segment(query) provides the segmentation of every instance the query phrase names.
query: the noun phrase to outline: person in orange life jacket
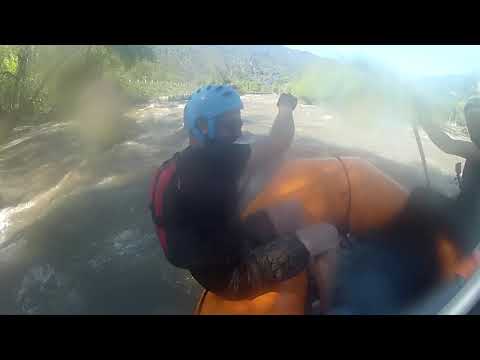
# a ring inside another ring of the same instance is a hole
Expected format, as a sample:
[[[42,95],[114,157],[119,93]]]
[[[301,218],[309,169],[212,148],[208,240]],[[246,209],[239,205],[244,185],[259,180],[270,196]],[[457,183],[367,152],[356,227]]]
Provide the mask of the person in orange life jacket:
[[[184,109],[184,122],[190,137],[190,145],[163,164],[154,177],[151,194],[151,210],[157,233],[167,258],[174,266],[189,270],[194,278],[206,289],[227,298],[236,299],[246,298],[266,292],[277,283],[292,278],[307,268],[312,258],[329,252],[337,248],[339,241],[337,229],[328,223],[304,226],[303,211],[300,205],[294,202],[289,202],[257,212],[241,220],[239,212],[239,181],[246,174],[252,172],[286,151],[292,142],[295,130],[293,112],[297,104],[297,98],[283,93],[278,100],[278,114],[274,121],[269,136],[253,145],[235,143],[242,134],[242,123],[241,112],[243,104],[238,93],[232,87],[225,85],[209,85],[195,91]]]

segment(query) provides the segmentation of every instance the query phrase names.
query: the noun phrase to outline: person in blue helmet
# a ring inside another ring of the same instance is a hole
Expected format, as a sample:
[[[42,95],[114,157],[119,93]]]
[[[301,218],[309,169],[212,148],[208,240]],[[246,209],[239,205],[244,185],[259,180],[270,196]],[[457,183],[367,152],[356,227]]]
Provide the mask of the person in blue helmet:
[[[151,190],[151,211],[157,234],[167,259],[173,266],[189,270],[194,278],[205,288],[227,298],[236,299],[247,298],[267,291],[275,284],[295,276],[307,268],[312,258],[327,253],[338,246],[339,236],[336,228],[329,224],[319,224],[304,228],[302,208],[296,203],[287,203],[257,212],[242,220],[239,213],[239,182],[247,174],[254,171],[285,152],[291,144],[295,131],[293,112],[297,104],[297,98],[283,93],[277,102],[278,112],[268,137],[252,145],[236,143],[242,134],[242,123],[241,112],[243,104],[237,91],[229,85],[208,85],[193,93],[184,110],[184,123],[190,138],[189,146],[164,163],[156,173]]]

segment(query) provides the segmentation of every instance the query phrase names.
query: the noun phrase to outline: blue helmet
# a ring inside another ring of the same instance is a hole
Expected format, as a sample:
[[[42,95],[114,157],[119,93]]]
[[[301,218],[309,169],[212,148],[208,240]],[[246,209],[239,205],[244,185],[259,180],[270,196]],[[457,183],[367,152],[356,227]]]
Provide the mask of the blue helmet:
[[[205,142],[205,137],[198,127],[198,119],[206,119],[208,126],[208,138],[212,140],[215,139],[215,124],[221,114],[230,111],[243,109],[243,104],[237,91],[229,85],[209,85],[201,88],[194,92],[191,97],[184,110],[184,120],[185,126],[196,139],[201,142]]]

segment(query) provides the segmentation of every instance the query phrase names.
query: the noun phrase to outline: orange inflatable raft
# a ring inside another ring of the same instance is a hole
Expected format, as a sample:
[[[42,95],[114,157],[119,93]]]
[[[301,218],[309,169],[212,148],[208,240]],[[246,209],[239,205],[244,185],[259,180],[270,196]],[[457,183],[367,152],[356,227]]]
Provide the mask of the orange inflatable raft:
[[[328,222],[340,226],[348,226],[351,232],[355,234],[387,225],[405,206],[409,193],[399,184],[366,161],[355,158],[328,158],[326,159],[307,159],[291,160],[283,164],[268,181],[263,190],[248,205],[242,216],[246,216],[258,210],[286,200],[295,199],[302,203],[308,223]],[[206,315],[220,314],[241,315],[305,314],[307,298],[307,275],[305,271],[296,277],[284,282],[262,295],[252,299],[237,301],[227,300],[207,291],[203,292],[195,310],[195,314]],[[458,254],[447,239],[439,239],[438,252],[443,261],[446,276],[455,273],[455,267],[459,260]]]

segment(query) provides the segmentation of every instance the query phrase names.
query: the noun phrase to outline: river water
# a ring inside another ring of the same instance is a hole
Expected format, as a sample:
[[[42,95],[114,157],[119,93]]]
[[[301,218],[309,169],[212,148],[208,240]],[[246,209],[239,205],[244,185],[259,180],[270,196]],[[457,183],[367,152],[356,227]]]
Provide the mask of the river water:
[[[201,290],[187,272],[176,269],[167,263],[155,235],[148,208],[149,185],[154,168],[186,145],[187,138],[181,130],[184,103],[178,102],[152,104],[142,108],[135,108],[129,113],[133,131],[115,145],[92,154],[85,151],[85,144],[69,122],[18,127],[0,148],[0,314],[190,314]],[[364,156],[407,187],[423,184],[424,180],[417,147],[411,130],[407,125],[387,121],[373,126],[364,127],[358,119],[353,122],[323,107],[300,105],[296,111],[296,139],[288,157],[308,157],[343,154]],[[276,97],[272,95],[246,95],[244,99],[245,106],[244,115],[246,136],[266,134],[274,118]],[[453,180],[453,168],[457,158],[442,153],[421,133],[434,186],[450,196],[458,190]]]

